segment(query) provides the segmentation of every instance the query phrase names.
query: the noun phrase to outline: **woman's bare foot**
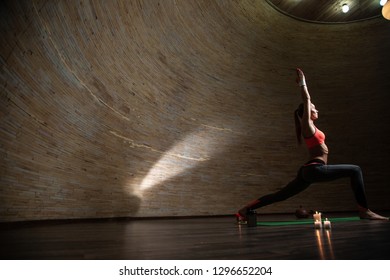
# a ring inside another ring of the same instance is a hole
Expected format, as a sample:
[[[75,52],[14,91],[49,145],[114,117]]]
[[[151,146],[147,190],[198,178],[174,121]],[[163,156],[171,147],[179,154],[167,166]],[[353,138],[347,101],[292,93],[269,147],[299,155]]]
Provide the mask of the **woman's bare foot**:
[[[375,213],[368,209],[364,210],[363,209],[359,211],[359,215],[361,219],[378,220],[389,220],[389,218],[387,217],[382,216]]]

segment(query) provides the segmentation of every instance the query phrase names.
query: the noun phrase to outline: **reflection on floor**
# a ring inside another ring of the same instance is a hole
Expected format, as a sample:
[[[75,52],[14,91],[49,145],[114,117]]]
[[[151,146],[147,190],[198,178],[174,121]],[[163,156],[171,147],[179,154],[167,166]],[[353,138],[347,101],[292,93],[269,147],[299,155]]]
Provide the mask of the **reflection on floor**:
[[[233,217],[204,217],[206,218],[125,220],[103,220],[10,224],[0,224],[0,259],[147,259],[187,259],[269,259],[273,260],[292,259],[304,260],[319,259],[390,259],[390,222],[361,220],[333,223],[331,230],[315,229],[313,224],[303,224],[280,226],[266,226],[248,227],[244,225],[236,225]],[[258,220],[287,220],[296,219],[293,215],[261,215]],[[338,213],[339,216],[351,216],[351,213]]]

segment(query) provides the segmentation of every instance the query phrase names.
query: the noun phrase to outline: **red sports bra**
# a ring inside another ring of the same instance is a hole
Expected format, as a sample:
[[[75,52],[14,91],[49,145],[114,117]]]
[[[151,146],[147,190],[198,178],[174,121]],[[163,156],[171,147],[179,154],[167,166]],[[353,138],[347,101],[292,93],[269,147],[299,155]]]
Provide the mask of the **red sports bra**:
[[[325,141],[325,134],[317,128],[315,128],[315,132],[313,136],[306,138],[305,136],[304,140],[308,148],[311,148],[315,146],[323,144]]]

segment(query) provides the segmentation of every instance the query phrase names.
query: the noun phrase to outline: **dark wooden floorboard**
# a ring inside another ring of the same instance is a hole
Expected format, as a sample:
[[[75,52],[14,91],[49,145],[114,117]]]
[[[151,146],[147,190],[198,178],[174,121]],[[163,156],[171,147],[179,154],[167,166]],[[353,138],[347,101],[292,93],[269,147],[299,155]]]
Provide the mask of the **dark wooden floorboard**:
[[[334,223],[331,231],[316,231],[312,225],[299,225],[249,228],[245,226],[239,226],[234,223],[234,218],[226,217],[216,217],[214,218],[160,219],[152,220],[94,221],[45,224],[40,223],[14,226],[2,226],[0,232],[0,259],[138,259],[142,260],[171,259],[220,259],[270,259],[275,260],[294,259],[298,260],[325,259],[351,260],[356,259],[390,259],[390,222],[364,220]],[[293,215],[260,217],[260,219],[295,219]]]

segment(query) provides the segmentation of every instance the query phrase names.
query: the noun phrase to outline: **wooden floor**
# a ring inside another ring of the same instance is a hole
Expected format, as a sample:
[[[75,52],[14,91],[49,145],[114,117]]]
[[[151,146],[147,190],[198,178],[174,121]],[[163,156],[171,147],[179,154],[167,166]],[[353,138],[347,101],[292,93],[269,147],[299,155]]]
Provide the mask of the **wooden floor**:
[[[115,259],[136,259],[145,260],[168,259],[172,260],[183,259],[269,259],[273,260],[294,259],[302,260],[319,259],[349,259],[390,259],[390,222],[364,220],[334,223],[331,231],[315,230],[312,225],[275,226],[271,227],[264,226],[252,228],[236,225],[233,217],[215,217],[211,218],[128,220],[110,220],[17,224],[12,225],[6,224],[0,225],[0,259]],[[295,219],[294,215],[268,215],[259,217],[259,220],[282,220]],[[345,213],[346,218],[354,213]]]

